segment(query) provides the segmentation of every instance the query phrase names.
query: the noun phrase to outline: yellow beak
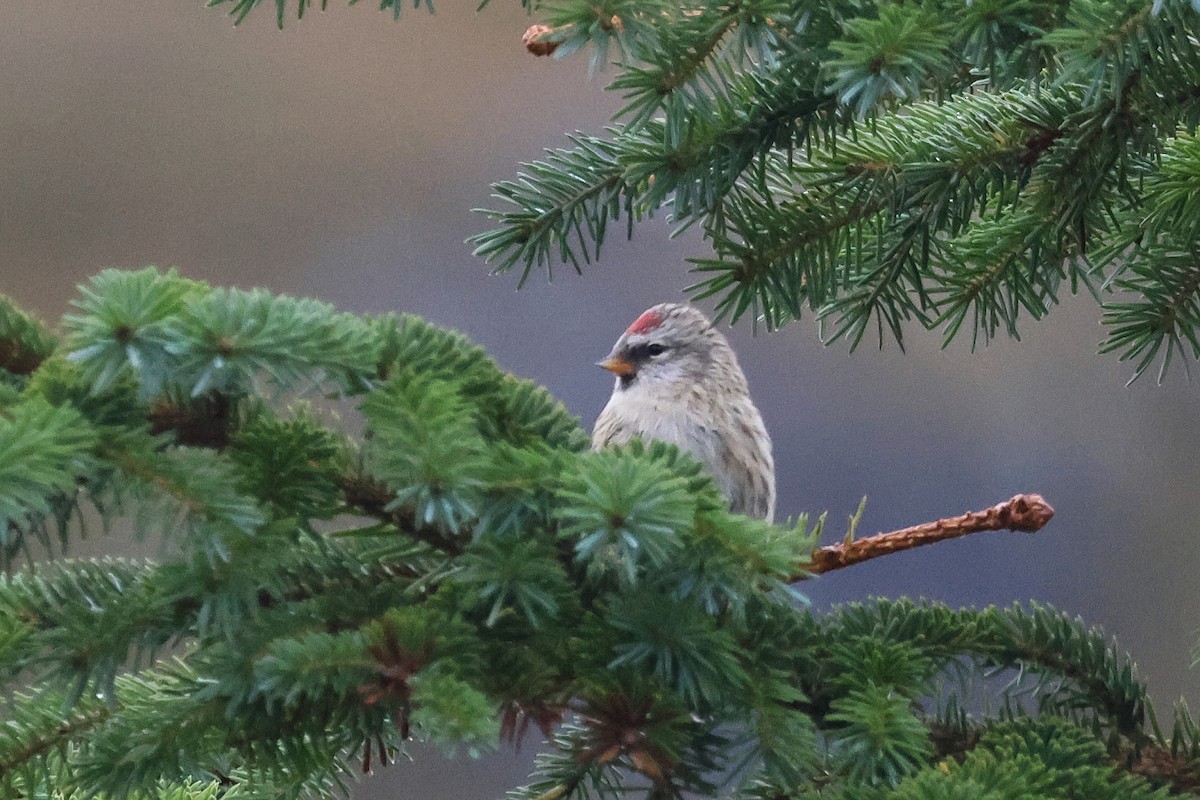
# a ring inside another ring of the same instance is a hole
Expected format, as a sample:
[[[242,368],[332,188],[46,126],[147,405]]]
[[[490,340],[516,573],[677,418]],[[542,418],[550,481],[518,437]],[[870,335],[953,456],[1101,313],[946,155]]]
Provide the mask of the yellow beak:
[[[596,363],[597,365],[619,376],[626,377],[633,375],[636,371],[636,366],[629,361],[618,356],[610,356]]]

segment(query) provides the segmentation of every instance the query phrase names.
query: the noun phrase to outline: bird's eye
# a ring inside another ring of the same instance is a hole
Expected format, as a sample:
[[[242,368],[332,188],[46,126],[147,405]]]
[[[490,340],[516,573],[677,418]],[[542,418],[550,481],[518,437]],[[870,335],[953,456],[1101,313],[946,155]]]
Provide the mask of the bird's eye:
[[[663,345],[654,343],[646,346],[646,353],[653,358],[661,355],[668,349]]]

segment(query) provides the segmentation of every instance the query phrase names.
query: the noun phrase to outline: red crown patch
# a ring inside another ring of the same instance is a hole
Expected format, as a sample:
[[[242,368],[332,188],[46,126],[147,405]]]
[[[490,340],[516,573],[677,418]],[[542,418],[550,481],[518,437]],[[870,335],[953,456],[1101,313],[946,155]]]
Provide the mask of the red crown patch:
[[[644,312],[627,328],[626,333],[635,334],[644,334],[653,330],[663,323],[663,316],[657,311],[651,309]]]

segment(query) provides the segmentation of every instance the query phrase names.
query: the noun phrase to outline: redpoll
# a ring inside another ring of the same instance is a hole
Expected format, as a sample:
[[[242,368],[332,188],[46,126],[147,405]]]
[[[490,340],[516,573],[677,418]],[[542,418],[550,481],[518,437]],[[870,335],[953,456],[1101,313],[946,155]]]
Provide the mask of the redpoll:
[[[727,340],[700,311],[688,305],[664,303],[648,309],[620,336],[609,355],[598,364],[617,376],[612,396],[596,422],[593,437],[593,449],[625,443],[634,438],[656,439],[675,444],[695,456],[709,471],[734,512],[772,521],[775,509],[775,477],[770,438],[750,395],[746,379]]]

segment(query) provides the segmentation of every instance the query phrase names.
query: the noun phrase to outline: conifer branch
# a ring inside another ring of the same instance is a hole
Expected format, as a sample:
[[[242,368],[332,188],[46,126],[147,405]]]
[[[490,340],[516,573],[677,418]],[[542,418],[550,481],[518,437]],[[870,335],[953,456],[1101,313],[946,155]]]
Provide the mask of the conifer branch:
[[[740,10],[735,3],[722,9],[720,18],[709,26],[707,38],[684,53],[678,61],[660,66],[658,70],[652,72],[657,79],[654,91],[659,97],[665,97],[690,81],[694,80],[725,37],[738,23],[738,14]]]
[[[55,344],[54,338],[41,323],[19,308],[8,298],[0,295],[0,368],[16,375],[30,375],[52,351]]]
[[[1131,763],[1130,772],[1144,777],[1157,785],[1168,784],[1174,793],[1193,793],[1200,789],[1200,775],[1194,755],[1186,752],[1176,752],[1174,747],[1168,747],[1155,743],[1145,743],[1139,750],[1128,754]]]
[[[172,376],[182,365],[167,359],[152,392],[138,394],[139,362],[111,345],[130,318],[147,348],[174,354],[181,304],[172,287],[207,298],[207,287],[147,271],[131,278],[109,273],[88,297],[92,312],[72,322],[100,349],[50,361],[15,392],[9,427],[41,408],[87,440],[67,448],[33,484],[73,488],[82,472],[90,495],[112,474],[121,505],[97,504],[106,517],[133,510],[154,526],[183,530],[183,557],[149,569],[105,562],[67,564],[8,581],[0,602],[12,623],[0,631],[9,683],[38,666],[81,715],[96,698],[118,698],[108,717],[87,728],[63,730],[63,703],[27,714],[16,735],[0,736],[0,762],[51,786],[59,760],[86,791],[124,793],[210,771],[235,754],[251,785],[262,776],[288,782],[274,796],[299,797],[336,779],[348,754],[373,745],[381,758],[411,735],[441,743],[483,747],[525,720],[560,729],[534,783],[518,797],[558,800],[616,792],[636,772],[653,798],[675,791],[708,797],[711,775],[732,768],[728,753],[748,746],[763,769],[746,775],[779,796],[797,796],[810,784],[815,735],[832,742],[829,779],[841,788],[932,773],[930,734],[944,719],[949,737],[975,720],[913,711],[919,698],[958,699],[931,687],[952,668],[1020,673],[997,697],[1005,710],[1034,697],[1040,718],[1011,724],[995,716],[940,749],[965,763],[1002,744],[1036,756],[1046,735],[1069,736],[1090,765],[1122,745],[1103,745],[1087,724],[1139,746],[1168,741],[1146,732],[1147,692],[1127,658],[1080,620],[1035,606],[975,611],[879,601],[818,616],[794,606],[778,584],[807,559],[814,573],[982,529],[1037,530],[1054,513],[1040,497],[1024,494],[996,507],[813,552],[814,526],[778,527],[730,514],[698,462],[662,442],[591,452],[583,429],[545,390],[507,375],[466,339],[407,316],[352,321],[365,350],[360,366],[344,374],[343,392],[358,394],[367,432],[354,443],[303,411],[274,415],[249,360],[238,379],[189,399]],[[297,387],[326,370],[328,359],[280,352],[287,332],[244,339],[266,373],[282,363]],[[342,318],[323,306],[243,292],[248,322],[262,312],[298,314],[306,330],[319,332]],[[216,330],[223,304],[207,303],[194,321],[196,330]],[[165,667],[160,650],[173,640],[188,647],[177,667]],[[380,521],[326,532],[348,513]],[[70,462],[79,453],[98,462],[89,472]],[[11,495],[27,503],[30,493],[15,483]],[[29,472],[29,457],[8,459]],[[1154,800],[1145,791],[1119,800]],[[561,719],[573,706],[578,723]]]
[[[27,375],[33,372],[42,360],[42,354],[30,348],[23,342],[14,338],[0,339],[0,368],[17,375]]]
[[[154,568],[72,562],[0,583],[0,666],[10,683],[43,666],[48,692],[7,714],[0,730],[0,795],[135,795],[197,774],[282,797],[307,797],[338,779],[348,754],[364,751],[364,771],[412,736],[476,748],[530,720],[543,726],[554,750],[521,798],[581,800],[643,790],[647,797],[955,796],[1040,797],[1049,786],[1088,800],[1158,800],[1166,789],[1195,790],[1200,727],[1183,708],[1164,737],[1131,660],[1102,632],[1037,603],[973,610],[904,600],[855,602],[819,614],[794,604],[779,582],[986,530],[1040,531],[1055,511],[1038,495],[855,541],[816,549],[817,525],[777,526],[731,514],[697,462],[660,443],[592,453],[581,425],[542,389],[507,375],[466,339],[409,317],[341,315],[325,303],[211,287],[154,270],[104,273],[83,290],[63,347],[0,299],[0,520],[38,533],[77,497],[93,500],[104,521],[121,514],[185,533],[181,556]],[[527,48],[561,55],[591,43],[596,67],[616,48],[625,124],[552,153],[494,191],[509,210],[488,212],[501,228],[475,237],[476,252],[501,270],[587,265],[617,221],[627,229],[665,208],[673,224],[702,228],[714,249],[691,296],[713,298],[727,318],[752,312],[772,328],[811,312],[855,343],[872,320],[900,337],[902,323],[1016,333],[1017,312],[1041,317],[1063,284],[1101,274],[1130,301],[1103,304],[1111,348],[1126,357],[1200,357],[1200,147],[1192,133],[1200,122],[1200,9],[1193,0],[986,0],[929,7],[881,2],[799,4],[785,0],[555,0],[548,25],[527,32]],[[366,432],[355,442],[303,413],[273,413],[278,394],[323,389],[358,398]],[[326,0],[209,0],[240,19],[261,5],[297,19]],[[187,645],[177,667],[164,666],[158,652],[173,640]]]
[[[1054,515],[1054,509],[1038,494],[1019,494],[1004,502],[989,508],[868,537],[819,548],[813,551],[811,566],[805,569],[805,574],[819,574],[847,567],[882,556],[945,540],[985,531],[1009,530],[1025,532],[1038,532]]]
[[[153,403],[148,416],[152,434],[173,432],[179,444],[222,450],[229,444],[235,406],[233,399],[221,392],[212,391],[189,402],[178,402],[162,398]]]
[[[18,693],[5,711],[17,718],[7,721],[6,729],[0,737],[0,788],[11,789],[9,781],[23,770],[29,772],[30,763],[45,758],[48,754],[65,747],[109,720],[114,712],[113,707],[95,699],[88,699],[73,708],[64,716],[60,711],[61,697],[53,693],[35,698]]]
[[[618,160],[619,145],[592,137],[577,136],[572,139],[576,149],[551,151],[545,160],[524,164],[527,172],[515,180],[493,184],[494,196],[518,208],[511,211],[476,210],[502,223],[503,227],[469,237],[468,242],[476,246],[472,253],[488,262],[498,260],[495,272],[503,272],[522,262],[521,284],[525,282],[534,267],[544,267],[550,275],[556,250],[560,261],[569,261],[579,273],[591,256],[589,250],[598,254],[609,221],[633,215],[638,187],[630,185]],[[578,248],[572,246],[572,238],[579,242]]]
[[[450,555],[461,555],[463,548],[462,542],[447,536],[433,526],[419,526],[411,524],[411,514],[390,507],[396,495],[381,481],[369,475],[358,473],[341,476],[340,482],[347,504],[354,511],[396,525],[414,538]]]

